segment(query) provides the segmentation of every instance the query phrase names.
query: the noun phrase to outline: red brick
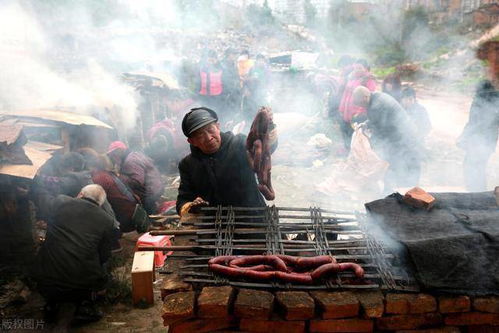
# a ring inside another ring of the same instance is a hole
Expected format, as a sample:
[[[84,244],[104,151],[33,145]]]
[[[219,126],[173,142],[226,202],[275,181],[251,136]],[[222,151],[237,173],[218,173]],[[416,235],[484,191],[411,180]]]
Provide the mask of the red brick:
[[[360,304],[365,316],[368,318],[378,318],[382,316],[384,312],[384,298],[382,293],[378,291],[363,291],[361,292],[356,292],[355,294],[360,303]]]
[[[499,326],[481,325],[473,325],[467,327],[467,333],[499,333]]]
[[[397,333],[460,333],[461,331],[458,327],[454,327],[446,326],[447,327],[437,328],[428,329],[414,330],[401,330],[395,332]]]
[[[486,313],[476,312],[470,312],[466,313],[460,313],[448,314],[445,318],[445,324],[448,325],[464,326],[465,325],[499,325],[499,314]]]
[[[313,317],[315,312],[315,304],[313,300],[308,293],[299,291],[292,291],[288,292],[277,292],[275,296],[277,301],[283,312],[286,320],[304,320],[309,319]]]
[[[351,317],[357,317],[359,310],[359,302],[357,298],[353,293],[348,291],[342,292],[316,291],[318,292],[312,292],[311,295],[315,300],[321,310],[321,315],[323,319],[331,319]]]
[[[177,275],[172,275],[167,278],[164,281],[161,288],[161,298],[163,299],[168,295],[179,292],[183,292],[192,290],[192,285],[184,282],[183,283],[182,278]]]
[[[416,294],[409,302],[409,314],[415,314],[433,312],[437,311],[437,303],[436,298],[432,296],[427,294]]]
[[[386,313],[395,314],[405,314],[409,313],[409,299],[413,296],[410,294],[387,294],[385,300],[386,298]]]
[[[403,201],[411,206],[418,208],[423,208],[429,210],[432,208],[436,200],[435,198],[422,189],[418,187],[414,187],[405,194],[403,198]]]
[[[300,333],[305,332],[306,326],[305,321],[295,321],[273,320],[262,320],[246,318],[242,318],[240,322],[239,328],[241,331],[254,332],[260,332],[283,333]]]
[[[388,294],[386,297],[386,313],[397,314],[417,314],[421,313],[434,312],[437,308],[437,304],[436,300],[433,296],[425,294]]]
[[[310,332],[373,332],[374,324],[372,320],[354,319],[338,319],[334,320],[311,320],[310,325]]]
[[[376,327],[381,330],[402,330],[417,329],[435,326],[439,326],[442,322],[442,316],[437,313],[426,313],[424,314],[402,315],[391,316],[387,317],[377,318],[376,323]]]
[[[238,322],[231,317],[226,317],[224,318],[198,319],[191,319],[184,321],[175,323],[170,326],[168,332],[171,333],[182,333],[191,332],[200,333],[209,332],[231,328],[236,328]]]
[[[236,300],[234,304],[234,313],[237,317],[259,319],[269,319],[273,309],[274,297],[272,293],[265,291],[253,290],[245,289],[241,289],[238,293]]]
[[[232,287],[228,286],[224,286],[222,287],[204,287],[198,299],[198,311],[197,315],[201,318],[219,318],[228,316],[230,307],[234,297],[234,291]]]
[[[490,297],[478,297],[473,300],[473,308],[478,311],[493,313],[499,313],[499,297],[497,296],[492,296]]]
[[[466,312],[470,311],[471,305],[470,298],[467,296],[443,296],[438,298],[439,304],[439,313],[449,313]]]
[[[181,292],[169,295],[165,297],[162,312],[162,316],[164,321],[164,325],[167,326],[175,322],[192,317],[194,315],[195,299],[195,294],[192,290],[191,292]]]

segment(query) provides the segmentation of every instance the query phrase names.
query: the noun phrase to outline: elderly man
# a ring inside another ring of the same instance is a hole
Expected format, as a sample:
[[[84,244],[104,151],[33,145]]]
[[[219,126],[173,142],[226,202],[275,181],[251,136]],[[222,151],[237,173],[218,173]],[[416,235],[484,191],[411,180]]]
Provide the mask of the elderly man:
[[[92,299],[96,292],[105,289],[108,278],[104,265],[111,255],[111,246],[116,229],[113,216],[107,212],[101,207],[106,200],[106,193],[100,185],[93,184],[83,187],[76,198],[63,195],[57,196],[51,203],[52,221],[48,226],[46,240],[42,245],[35,261],[34,276],[38,283],[40,293],[47,299],[47,308],[53,310],[55,305],[59,303],[74,303],[78,304]],[[99,319],[99,316],[95,317],[95,310],[93,319]]]
[[[265,201],[258,189],[254,171],[250,166],[246,149],[246,136],[241,134],[235,135],[230,132],[221,133],[217,113],[208,108],[203,107],[193,109],[185,115],[182,124],[182,129],[191,147],[191,153],[179,162],[179,168],[181,180],[177,200],[176,208],[181,216],[192,209],[204,205],[229,205],[245,207],[252,207],[265,206]],[[275,138],[275,132],[270,136]]]
[[[395,186],[414,186],[418,184],[421,170],[420,165],[420,144],[417,140],[416,130],[406,111],[402,107],[393,97],[385,93],[379,92],[371,92],[367,87],[359,86],[354,90],[353,99],[354,104],[367,110],[366,115],[368,122],[368,127],[372,133],[371,138],[371,143],[376,152],[385,160],[389,163],[389,168],[385,176],[385,192],[391,192]]]
[[[107,154],[115,165],[119,171],[119,177],[140,199],[142,204],[146,210],[148,214],[152,214],[156,212],[156,201],[160,198],[164,191],[164,186],[160,173],[151,159],[140,152],[130,151],[126,145],[120,141],[115,141],[110,144]]]

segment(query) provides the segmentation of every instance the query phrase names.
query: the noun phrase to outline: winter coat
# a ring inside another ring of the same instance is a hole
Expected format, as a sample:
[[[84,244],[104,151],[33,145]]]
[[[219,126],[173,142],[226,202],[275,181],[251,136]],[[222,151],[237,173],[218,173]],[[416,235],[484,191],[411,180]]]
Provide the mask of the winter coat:
[[[380,154],[382,158],[390,162],[395,159],[401,158],[404,159],[417,157],[421,151],[421,144],[416,140],[417,134],[416,127],[403,107],[391,96],[385,93],[379,92],[375,92],[371,94],[371,99],[367,109],[368,126],[371,132],[371,142],[375,150]]]
[[[48,226],[46,238],[36,258],[34,268],[35,278],[41,285],[68,290],[78,289],[87,290],[101,290],[107,281],[107,275],[102,265],[110,258],[112,237],[115,230],[114,217],[92,200],[86,199],[73,198],[63,195],[59,195],[51,202],[52,222]]]
[[[356,70],[351,73],[348,81],[345,86],[339,108],[339,111],[342,117],[345,122],[351,122],[352,118],[355,116],[365,112],[365,109],[357,106],[353,104],[353,93],[356,88],[360,86],[365,86],[371,91],[375,91],[376,87],[376,82],[373,76],[369,72],[362,70]]]
[[[432,127],[427,111],[422,105],[416,102],[409,108],[406,111],[410,117],[415,126],[417,130],[417,138],[423,139],[427,136],[430,131]]]
[[[485,153],[492,154],[495,150],[498,138],[499,120],[499,91],[495,89],[490,81],[485,81],[480,83],[470,109],[469,119],[458,141],[458,146],[467,151],[471,152],[480,149]]]
[[[132,222],[132,217],[134,213],[137,203],[139,203],[139,199],[135,197],[133,193],[117,176],[112,174],[110,171],[100,170],[92,172],[92,179],[94,183],[102,186],[106,193],[107,199],[113,210],[120,225],[120,231],[127,232],[135,230],[135,226]],[[121,186],[119,186],[117,182],[121,182]]]
[[[246,150],[246,136],[241,134],[235,135],[231,132],[221,133],[221,147],[216,153],[209,155],[204,154],[197,148],[191,145],[191,154],[182,159],[179,165],[179,170],[181,179],[178,194],[176,207],[178,212],[185,203],[192,201],[198,196],[209,202],[210,206],[221,205],[229,205],[245,207],[258,207],[265,206],[265,202],[257,187],[255,175],[248,162]]]
[[[227,60],[222,64],[223,72],[223,83],[224,93],[227,95],[235,94],[239,94],[241,87],[240,83],[240,79],[236,63]]]
[[[150,158],[139,152],[129,152],[124,158],[120,170],[120,179],[137,195],[138,195],[143,203],[145,202],[146,198],[159,198],[164,191],[164,185],[159,172]]]

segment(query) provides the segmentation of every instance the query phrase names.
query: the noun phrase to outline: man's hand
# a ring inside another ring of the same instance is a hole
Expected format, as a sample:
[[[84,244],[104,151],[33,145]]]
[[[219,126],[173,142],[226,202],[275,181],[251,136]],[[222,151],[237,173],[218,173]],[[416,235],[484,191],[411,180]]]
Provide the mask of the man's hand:
[[[201,207],[204,207],[209,205],[209,202],[206,201],[200,197],[197,197],[192,203],[191,208],[190,206],[189,212],[196,213],[198,213]]]
[[[181,207],[180,216],[182,216],[188,213],[199,213],[201,207],[208,206],[209,204],[210,203],[206,201],[200,197],[198,197],[192,201],[185,204]]]

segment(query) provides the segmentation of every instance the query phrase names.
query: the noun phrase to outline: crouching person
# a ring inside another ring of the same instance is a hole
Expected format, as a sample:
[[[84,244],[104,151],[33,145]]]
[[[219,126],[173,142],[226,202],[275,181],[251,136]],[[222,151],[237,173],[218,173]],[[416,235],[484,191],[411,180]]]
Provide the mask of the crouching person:
[[[47,302],[47,319],[56,314],[59,306],[64,303],[63,312],[72,307],[75,311],[75,318],[86,321],[99,320],[102,316],[93,304],[96,294],[104,290],[108,281],[108,275],[104,265],[111,256],[111,248],[116,226],[113,217],[101,207],[106,200],[106,193],[100,185],[93,184],[83,187],[76,198],[63,195],[58,196],[50,202],[52,219],[47,229],[46,240],[42,245],[35,261],[34,270],[34,276],[40,292]],[[74,313],[66,315],[72,318]]]

